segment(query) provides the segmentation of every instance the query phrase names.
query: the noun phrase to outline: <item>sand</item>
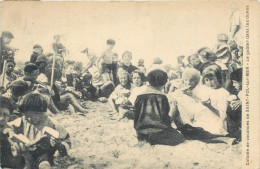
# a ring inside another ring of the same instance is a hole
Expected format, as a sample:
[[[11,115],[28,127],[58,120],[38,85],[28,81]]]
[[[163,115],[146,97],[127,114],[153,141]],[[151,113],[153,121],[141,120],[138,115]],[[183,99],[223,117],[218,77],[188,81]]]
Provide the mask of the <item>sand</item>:
[[[89,101],[85,102],[90,112],[84,116],[76,114],[75,115],[71,115],[65,112],[54,116],[65,128],[70,133],[72,144],[72,149],[69,151],[70,157],[66,157],[62,158],[58,157],[55,160],[55,169],[63,168],[76,169],[101,169],[105,168],[110,169],[163,169],[168,168],[179,169],[234,169],[241,168],[241,143],[235,145],[220,143],[216,144],[208,144],[195,140],[189,140],[177,146],[164,146],[160,145],[152,146],[145,142],[138,142],[136,138],[136,134],[134,129],[132,120],[124,119],[117,121],[116,116],[112,111],[108,103],[104,103]]]

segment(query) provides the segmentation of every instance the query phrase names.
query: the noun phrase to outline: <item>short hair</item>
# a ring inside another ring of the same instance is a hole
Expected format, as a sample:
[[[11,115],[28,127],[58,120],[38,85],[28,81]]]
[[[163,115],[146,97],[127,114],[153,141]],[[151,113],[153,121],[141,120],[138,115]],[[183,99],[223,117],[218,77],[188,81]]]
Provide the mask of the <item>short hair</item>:
[[[30,94],[26,94],[23,98],[20,107],[19,105],[19,110],[23,113],[25,113],[29,111],[42,112],[46,112],[47,110],[48,105],[47,101],[41,94],[35,93],[28,93]]]
[[[180,55],[182,56],[178,56],[177,59],[178,63],[182,61],[185,57],[184,55]]]
[[[24,95],[30,90],[30,86],[29,85],[26,81],[20,80],[15,80],[17,81],[13,81],[11,84],[11,90],[12,94],[16,97],[19,97]]]
[[[115,40],[112,39],[108,39],[107,42],[107,44],[111,45],[115,45]]]
[[[38,44],[37,44],[33,46],[33,49],[38,48],[43,48]]]
[[[11,113],[14,109],[14,107],[9,99],[5,97],[1,96],[0,97],[0,109],[7,108],[10,112]]]
[[[182,79],[183,78],[187,76],[190,76],[194,78],[194,81],[195,79],[198,84],[200,80],[200,72],[197,70],[193,68],[187,68],[183,71],[182,75]]]
[[[151,86],[155,87],[159,87],[163,86],[167,83],[168,77],[167,73],[164,71],[159,69],[155,69],[148,73],[147,78],[147,80]]]
[[[36,65],[39,66],[39,63],[45,62],[43,63],[48,63],[49,60],[48,59],[46,55],[42,55],[42,54],[38,56],[36,60]]]
[[[228,35],[223,33],[221,35],[220,33],[217,37],[218,40],[221,41],[228,41]]]
[[[144,59],[139,59],[138,62],[143,62],[144,64]]]
[[[203,70],[202,73],[202,83],[205,84],[205,78],[207,78],[211,77],[216,76],[218,82],[221,87],[223,83],[222,80],[222,76],[221,69],[218,65],[214,64],[213,64],[211,65],[210,65]]]
[[[129,73],[125,70],[123,68],[119,68],[117,74],[118,77],[122,75],[127,75],[127,76],[129,80]]]
[[[231,73],[230,78],[232,80],[234,80],[238,82],[242,82],[242,68],[240,68],[236,70]]]
[[[118,56],[118,54],[117,53],[113,53],[113,56]]]
[[[194,56],[198,58],[199,58],[198,54],[196,53],[194,54],[193,54],[189,56],[188,55],[187,61],[188,59],[189,64],[191,64],[190,59],[190,58]]]
[[[123,55],[129,54],[131,57],[132,59],[132,52],[128,51],[126,51],[122,54],[122,58],[125,56]]]
[[[16,64],[14,60],[10,59],[9,59],[5,62],[8,63],[13,63],[15,67]]]
[[[27,73],[31,73],[36,70],[38,70],[38,66],[37,65],[32,63],[28,63],[24,68],[24,72]]]
[[[1,37],[2,35],[2,38],[6,37],[12,39],[14,38],[13,34],[9,31],[3,31]]]
[[[54,38],[55,39],[57,37],[61,38],[60,37],[60,35],[54,35],[53,39]]]
[[[137,69],[132,72],[130,78],[131,76],[131,82],[133,79],[133,75],[137,73],[137,75],[138,73],[141,78],[142,82],[145,82],[146,80],[145,74],[141,71],[141,70]]]

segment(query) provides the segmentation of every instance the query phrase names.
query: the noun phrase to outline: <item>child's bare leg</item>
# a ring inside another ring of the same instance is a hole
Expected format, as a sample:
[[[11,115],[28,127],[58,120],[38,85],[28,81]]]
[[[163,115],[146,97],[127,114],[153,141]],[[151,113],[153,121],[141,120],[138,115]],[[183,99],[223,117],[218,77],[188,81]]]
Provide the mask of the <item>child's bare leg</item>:
[[[42,161],[39,165],[39,169],[51,169],[51,166],[49,162],[47,161]]]
[[[119,121],[125,117],[125,113],[129,110],[124,109],[120,107],[119,106],[119,111],[117,120]]]
[[[54,114],[59,114],[60,112],[55,105],[52,99],[50,99],[50,102],[48,106],[49,110]]]
[[[69,110],[71,114],[75,114],[75,110],[73,106],[70,104],[68,106],[68,110]]]
[[[86,109],[82,107],[71,93],[66,93],[65,95],[61,96],[61,102],[68,101],[69,101],[70,104],[74,106],[77,110],[81,112],[86,113],[88,112],[87,109]]]

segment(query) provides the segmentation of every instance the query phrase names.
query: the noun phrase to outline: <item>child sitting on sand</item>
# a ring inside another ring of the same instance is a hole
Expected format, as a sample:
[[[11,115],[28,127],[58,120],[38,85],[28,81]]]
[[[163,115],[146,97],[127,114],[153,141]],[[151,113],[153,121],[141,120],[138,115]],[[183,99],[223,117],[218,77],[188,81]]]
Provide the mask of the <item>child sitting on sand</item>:
[[[119,84],[111,94],[108,100],[111,106],[114,113],[119,114],[118,120],[119,120],[123,117],[126,112],[124,109],[126,105],[124,104],[128,103],[128,97],[130,96],[130,92],[131,86],[128,72],[122,69],[119,69],[118,72],[118,76],[120,84]]]
[[[180,88],[173,92],[168,94],[171,105],[170,115],[173,119],[176,125],[178,130],[187,138],[192,139],[200,139],[198,140],[210,139],[227,133],[223,131],[223,122],[215,112],[214,114],[214,108],[209,104],[210,99],[208,94],[209,88],[203,85],[200,85],[200,72],[193,68],[186,68],[182,75],[182,82]]]
[[[222,121],[223,123],[223,132],[227,130],[226,118],[227,118],[226,114],[227,108],[227,99],[230,95],[228,91],[221,86],[223,86],[222,79],[221,68],[216,65],[210,65],[203,70],[202,75],[202,83],[206,86],[210,88],[212,90],[209,90],[209,103],[215,110],[214,112],[217,114]]]
[[[72,113],[70,114],[74,114],[76,110],[82,113],[88,113],[87,109],[85,108],[80,104],[72,93],[64,92],[66,93],[61,93],[61,92],[55,83],[57,79],[61,78],[61,70],[55,68],[54,71],[54,81],[53,88],[52,88],[55,94],[55,95],[52,96],[52,99],[56,107],[61,111],[63,111],[67,109]],[[49,82],[49,84],[51,80],[51,76],[52,70],[51,65],[48,65],[46,68],[46,72],[45,72]]]
[[[65,129],[55,120],[49,117],[46,112],[47,110],[47,102],[44,97],[39,94],[28,94],[24,96],[24,97],[19,108],[24,115],[22,117],[8,123],[8,126],[13,130],[9,132],[10,137],[14,142],[13,149],[23,156],[25,160],[25,168],[33,168],[46,169],[51,168],[51,165],[53,165],[53,160],[55,151],[58,150],[60,155],[63,156],[67,155],[67,150],[70,148],[71,144],[69,135]]]
[[[0,97],[0,146],[1,154],[0,167],[3,168],[19,168],[19,165],[21,169],[22,167],[22,157],[20,156],[14,156],[11,150],[11,145],[8,138],[8,129],[7,124],[9,121],[10,120],[13,109],[13,107],[9,99],[8,99],[4,97]]]
[[[242,100],[241,96],[242,86],[242,68],[240,68],[231,73],[231,78],[232,84],[234,88],[234,95],[230,95],[230,96],[228,99],[227,119],[227,128],[228,132],[231,137],[234,137],[238,140],[236,141],[241,141],[241,127],[242,109]]]
[[[176,130],[171,127],[171,120],[169,114],[170,107],[168,101],[167,97],[161,91],[166,83],[167,81],[167,73],[160,69],[155,69],[148,72],[147,79],[150,85],[141,87],[142,89],[137,91],[139,92],[133,91],[130,101],[134,106],[134,127],[136,131],[138,140],[140,141],[144,140],[153,145],[155,144],[170,145],[176,145],[181,143],[184,141],[184,137]]]

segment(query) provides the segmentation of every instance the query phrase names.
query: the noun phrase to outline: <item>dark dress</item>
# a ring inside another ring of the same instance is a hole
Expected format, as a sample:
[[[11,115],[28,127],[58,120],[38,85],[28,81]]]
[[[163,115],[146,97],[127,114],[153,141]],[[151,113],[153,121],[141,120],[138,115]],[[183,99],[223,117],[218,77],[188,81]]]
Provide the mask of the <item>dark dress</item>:
[[[170,109],[167,97],[162,94],[156,94],[151,93],[147,94],[143,94],[138,96],[135,102],[134,107],[134,127],[137,133],[138,140],[144,140],[151,144],[176,145],[184,141],[183,135],[176,130],[171,127],[171,122],[170,118],[168,114]]]
[[[40,54],[39,54],[35,52],[33,52],[31,56],[30,61],[32,63],[36,63],[36,61],[38,57]]]
[[[229,135],[229,136],[234,137],[238,139],[241,139],[241,127],[242,111],[242,106],[241,106],[235,110],[231,110],[230,106],[229,108],[228,106],[227,113],[227,128]]]
[[[11,150],[11,146],[7,138],[9,136],[6,134],[1,133],[0,136],[0,147],[1,153],[0,158],[1,156],[0,165],[3,169],[4,167],[11,168],[23,168],[24,164],[24,159],[20,156],[14,157]]]

